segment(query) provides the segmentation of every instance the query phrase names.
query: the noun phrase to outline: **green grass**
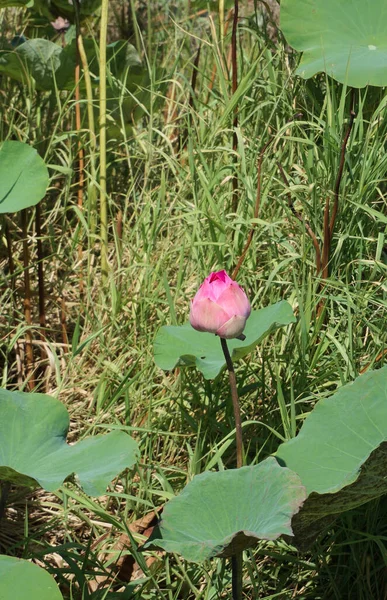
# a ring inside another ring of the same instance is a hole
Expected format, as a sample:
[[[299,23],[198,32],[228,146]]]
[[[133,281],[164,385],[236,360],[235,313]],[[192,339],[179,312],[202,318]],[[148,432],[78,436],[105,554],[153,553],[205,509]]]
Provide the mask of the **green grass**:
[[[105,598],[89,592],[86,581],[113,571],[117,555],[110,551],[121,533],[127,533],[129,524],[172,497],[196,474],[206,469],[234,466],[233,421],[225,375],[206,383],[195,371],[163,373],[154,366],[152,342],[160,325],[186,322],[190,302],[200,282],[211,270],[224,268],[231,273],[241,253],[252,222],[257,188],[257,161],[261,147],[273,136],[274,140],[263,159],[261,204],[253,241],[238,276],[255,309],[286,298],[296,311],[297,323],[273,334],[237,370],[249,463],[257,462],[275,451],[281,439],[294,436],[316,400],[355,378],[364,367],[381,365],[386,344],[385,156],[385,90],[356,91],[356,120],[348,147],[330,263],[330,277],[323,285],[316,274],[314,248],[304,228],[289,210],[287,192],[322,241],[324,200],[332,194],[349,108],[349,91],[322,75],[306,82],[293,75],[298,58],[289,52],[279,32],[277,42],[270,39],[252,11],[240,23],[239,88],[233,98],[226,65],[231,31],[225,38],[225,56],[219,54],[216,15],[212,29],[207,18],[188,19],[179,2],[175,13],[161,2],[140,40],[148,55],[150,75],[163,65],[167,92],[160,109],[156,104],[138,124],[130,139],[108,141],[109,275],[105,289],[101,281],[99,232],[93,233],[86,214],[81,217],[76,207],[77,134],[74,123],[74,94],[57,93],[52,99],[2,78],[0,139],[26,140],[42,150],[49,165],[60,165],[61,171],[53,169],[50,188],[42,207],[47,320],[42,357],[38,337],[35,216],[30,212],[29,242],[33,288],[33,335],[39,389],[60,397],[71,414],[70,442],[113,425],[125,427],[139,441],[142,457],[139,467],[114,482],[105,497],[91,501],[69,483],[56,496],[40,493],[25,497],[18,489],[12,491],[10,512],[0,534],[1,549],[18,556],[39,558],[56,576],[66,598]],[[285,541],[265,543],[246,553],[245,598],[380,600],[387,597],[386,502],[382,499],[344,516],[303,556]],[[155,600],[231,598],[230,573],[218,559],[202,566],[185,563],[179,556],[157,556],[151,567],[145,563],[152,553],[133,553],[144,569],[132,598]],[[25,389],[25,376],[17,368],[14,343],[25,340],[20,219],[13,214],[11,222],[17,289],[12,291],[3,231],[0,252],[3,275],[1,289],[1,374],[3,387]],[[24,14],[2,10],[5,34],[26,24]],[[83,102],[84,121],[82,135],[89,183],[93,184],[86,110]],[[199,41],[203,40],[193,107],[189,106],[192,69]],[[237,162],[232,151],[232,122],[235,105],[239,118]],[[232,176],[239,177],[238,212],[232,213]],[[123,240],[115,233],[118,211],[123,215]],[[177,138],[187,131],[187,145],[179,151]],[[315,309],[323,298],[326,312],[317,319]],[[281,163],[290,184],[285,188],[277,163]],[[60,324],[63,310],[69,346]],[[86,283],[83,296],[80,292],[80,277]],[[82,261],[78,256],[78,244],[83,246]],[[214,64],[218,69],[210,90]]]

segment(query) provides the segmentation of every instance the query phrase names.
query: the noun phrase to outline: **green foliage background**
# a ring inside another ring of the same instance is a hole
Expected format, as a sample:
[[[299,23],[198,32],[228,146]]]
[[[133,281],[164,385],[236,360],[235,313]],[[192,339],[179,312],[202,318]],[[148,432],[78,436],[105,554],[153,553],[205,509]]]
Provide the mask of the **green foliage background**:
[[[35,147],[50,167],[50,182],[41,209],[47,320],[42,341],[38,306],[36,211],[28,212],[33,328],[25,323],[21,215],[14,215],[5,221],[12,234],[15,280],[10,275],[6,229],[1,225],[1,375],[3,387],[22,389],[26,379],[16,349],[25,347],[26,333],[32,328],[38,389],[59,397],[70,410],[73,442],[106,428],[123,427],[137,439],[142,457],[135,481],[124,474],[99,500],[89,500],[71,483],[57,494],[26,496],[14,488],[9,495],[10,509],[0,531],[1,552],[40,560],[57,579],[65,598],[97,598],[87,583],[99,573],[110,578],[119,571],[117,541],[128,525],[173,497],[197,473],[234,466],[233,419],[224,375],[209,382],[189,371],[163,373],[153,362],[153,341],[160,326],[186,323],[190,298],[210,270],[235,268],[252,224],[256,225],[253,242],[238,276],[256,310],[286,299],[290,304],[298,321],[275,332],[237,366],[248,461],[255,465],[277,450],[282,442],[293,439],[318,399],[330,396],[364,370],[384,366],[386,333],[386,214],[385,89],[365,88],[354,92],[356,116],[347,151],[328,279],[323,285],[316,271],[314,248],[304,225],[295,217],[288,198],[322,241],[325,198],[331,197],[338,169],[342,139],[349,120],[350,94],[347,88],[324,74],[305,81],[295,74],[300,59],[273,25],[274,15],[255,2],[244,6],[239,24],[238,89],[232,96],[229,53],[231,26],[221,46],[215,9],[213,27],[207,16],[192,17],[185,4],[161,1],[154,4],[132,3],[138,28],[129,9],[123,17],[112,2],[109,43],[122,38],[123,29],[141,55],[153,101],[140,103],[141,116],[125,130],[125,106],[117,93],[115,106],[123,133],[113,132],[108,144],[109,284],[103,291],[99,270],[99,238],[89,214],[77,208],[79,141],[85,152],[85,207],[90,189],[98,189],[98,154],[88,132],[84,90],[81,97],[82,131],[75,130],[74,89],[48,93],[1,75],[0,114],[0,142],[19,140]],[[386,500],[382,497],[337,519],[310,550],[299,554],[290,540],[263,542],[246,554],[245,587],[250,597],[381,600],[386,593]],[[134,598],[211,599],[230,592],[230,576],[217,559],[201,566],[187,564],[178,558],[156,559],[151,567],[133,543],[133,554],[143,573],[126,588]],[[49,25],[39,15],[9,8],[0,11],[2,46],[7,52],[13,36],[25,32],[34,39]],[[273,139],[262,160],[261,200],[258,218],[253,217],[257,190],[257,161],[264,144]],[[202,43],[195,91],[192,95],[192,75],[200,39]],[[238,176],[239,197],[236,211],[232,203],[232,178]],[[233,148],[233,110],[238,105],[237,148]],[[89,37],[97,40],[98,14]],[[324,302],[325,312],[317,317],[315,307]],[[167,87],[158,87],[160,67]],[[278,162],[286,172],[287,185],[279,173]],[[69,590],[68,564],[75,577]],[[104,590],[117,598],[121,588]],[[53,549],[64,562],[52,560]],[[60,44],[53,29],[48,37]]]

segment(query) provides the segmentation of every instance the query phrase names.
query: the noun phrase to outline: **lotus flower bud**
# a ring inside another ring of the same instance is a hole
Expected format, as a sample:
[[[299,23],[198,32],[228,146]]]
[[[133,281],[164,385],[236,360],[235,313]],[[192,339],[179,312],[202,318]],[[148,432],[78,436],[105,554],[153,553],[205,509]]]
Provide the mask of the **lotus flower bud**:
[[[60,16],[55,20],[56,21],[51,22],[52,27],[58,32],[61,33],[65,33],[70,27],[70,22],[66,19]]]
[[[193,328],[199,331],[213,333],[224,339],[240,338],[245,327],[246,321],[250,314],[251,310],[250,303],[243,289],[223,271],[212,273],[206,278],[191,302],[190,315],[189,320]]]

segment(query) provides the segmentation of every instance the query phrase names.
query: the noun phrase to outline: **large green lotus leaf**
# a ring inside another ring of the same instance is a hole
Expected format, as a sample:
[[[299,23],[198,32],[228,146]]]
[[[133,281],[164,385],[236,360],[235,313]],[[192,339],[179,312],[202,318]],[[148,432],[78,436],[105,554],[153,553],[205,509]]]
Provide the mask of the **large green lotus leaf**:
[[[20,82],[27,84],[30,77],[34,79],[37,90],[49,90],[53,89],[54,75],[61,65],[61,58],[62,48],[58,45],[48,40],[36,38],[36,39],[27,40],[12,51],[0,53],[0,73],[7,75]]]
[[[346,83],[350,86],[360,88],[368,85],[387,86],[387,30],[385,25],[387,20],[387,0],[281,0],[281,28],[289,44],[304,54],[297,72],[306,79],[320,72],[325,72],[341,83]]]
[[[9,213],[16,212],[31,206],[35,205],[44,197],[49,181],[49,176],[47,168],[43,160],[38,154],[36,150],[27,144],[16,141],[5,141],[0,149],[0,213]]]
[[[0,53],[0,72],[26,85],[30,77],[34,79],[36,88],[41,91],[64,90],[73,90],[75,85],[76,51],[76,41],[74,40],[64,48],[50,41],[38,38],[24,42],[11,51]],[[143,106],[149,109],[152,100],[151,85],[148,70],[142,65],[141,60],[134,46],[126,41],[120,40],[107,45],[107,59],[109,71],[108,86],[108,109],[112,112],[111,117],[115,119],[114,110],[120,116],[123,109],[125,120],[132,122],[141,115],[138,107]],[[99,64],[96,51],[97,47],[92,39],[83,39],[84,46],[90,71],[93,75],[92,81],[95,86],[99,86]],[[158,83],[158,94],[162,95],[162,89]],[[84,89],[84,79],[79,83]]]
[[[155,81],[151,83],[148,69],[143,66],[135,48],[126,41],[121,40],[107,45],[107,57],[109,72],[107,92],[107,101],[109,116],[108,130],[110,137],[118,135],[122,126],[130,128],[148,110],[157,108],[162,102],[166,84],[163,70],[157,69],[155,76]],[[0,53],[0,72],[26,85],[32,77],[38,90],[44,91],[61,90],[73,90],[75,86],[76,44],[75,39],[64,48],[52,42],[42,39],[33,39],[21,44],[11,51]],[[93,76],[92,81],[94,86],[99,86],[99,64],[96,52],[96,46],[92,39],[84,39],[84,45],[89,68]],[[79,85],[84,88],[84,82],[82,78]]]
[[[177,366],[182,367],[197,367],[203,374],[206,379],[214,379],[226,365],[219,338],[213,334],[195,331],[188,323],[182,326],[162,326],[156,337],[154,347],[155,362],[162,370],[170,370]],[[249,354],[262,339],[275,329],[296,321],[290,304],[285,300],[275,304],[251,313],[246,325],[244,332],[246,339],[242,341],[235,339],[227,341],[233,359],[238,360]]]
[[[296,474],[290,470],[281,468],[271,456],[258,465],[218,472],[206,472],[195,477],[184,489],[181,494],[167,503],[163,511],[161,523],[145,547],[159,546],[167,551],[181,554],[187,560],[197,563],[216,556],[227,557],[254,545],[260,540],[273,540],[284,534],[292,535],[291,522],[292,516],[297,513],[305,497],[305,490]]]
[[[52,576],[43,569],[28,561],[4,555],[0,555],[0,600],[64,600]]]
[[[377,371],[371,371],[361,376],[352,383],[343,387],[330,398],[320,400],[305,421],[299,433],[296,437],[280,446],[276,454],[278,460],[298,474],[308,493],[308,497],[303,507],[292,523],[297,545],[306,548],[326,526],[333,522],[338,514],[358,506],[387,493],[386,465],[387,461],[387,366]]]
[[[30,77],[34,78],[36,89],[43,91],[51,91],[55,89],[64,90],[72,90],[75,85],[76,47],[75,40],[64,48],[48,40],[37,38],[24,42],[11,51],[0,53],[0,72],[27,85]],[[89,65],[96,61],[95,45],[92,40],[85,39],[84,43]]]
[[[105,435],[98,435],[88,438],[70,446],[66,442],[69,425],[69,418],[66,408],[57,399],[41,394],[14,392],[0,389],[0,480],[13,482],[18,484],[33,485],[37,483],[48,491],[55,491],[69,475],[74,474],[86,493],[95,496],[103,494],[110,481],[118,474],[135,463],[138,455],[138,447],[135,441],[124,432],[114,431]]]

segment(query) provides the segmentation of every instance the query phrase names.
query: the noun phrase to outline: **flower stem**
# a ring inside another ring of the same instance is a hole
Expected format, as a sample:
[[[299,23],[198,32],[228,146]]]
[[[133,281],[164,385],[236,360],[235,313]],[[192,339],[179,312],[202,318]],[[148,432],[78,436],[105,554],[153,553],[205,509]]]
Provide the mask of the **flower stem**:
[[[7,482],[1,482],[0,480],[0,521],[5,514],[5,510],[9,492],[11,487],[11,483]]]
[[[229,375],[229,379],[235,419],[236,431],[237,468],[242,467],[243,465],[243,453],[242,430],[239,400],[237,389],[235,373],[230,353],[228,348],[226,339],[220,338],[222,349],[224,354]],[[243,552],[238,552],[231,557],[232,575],[232,600],[242,600],[242,591],[243,587],[242,582]]]
[[[237,463],[237,468],[243,466],[243,453],[242,430],[239,400],[237,389],[235,373],[232,360],[228,348],[226,339],[220,338],[223,352],[225,357],[227,367],[229,374],[229,378],[234,415],[236,430],[236,441]]]

